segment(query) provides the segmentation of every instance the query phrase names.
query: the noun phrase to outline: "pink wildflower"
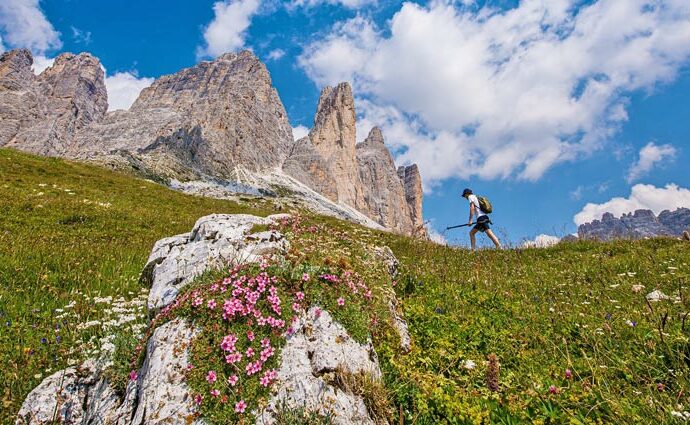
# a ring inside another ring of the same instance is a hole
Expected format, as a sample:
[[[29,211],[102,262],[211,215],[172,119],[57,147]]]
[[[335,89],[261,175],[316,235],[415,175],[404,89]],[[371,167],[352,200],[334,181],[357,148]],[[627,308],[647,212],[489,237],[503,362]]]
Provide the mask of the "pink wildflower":
[[[197,307],[201,305],[203,302],[203,298],[199,297],[198,297],[193,300],[192,305],[193,307]]]
[[[301,301],[304,300],[305,296],[303,292],[297,292],[295,295],[295,299],[296,297],[297,301]]]
[[[549,388],[549,393],[554,394],[558,393],[558,389],[553,385],[552,384]]]
[[[572,371],[570,369],[566,369],[565,374],[566,379],[571,379],[572,377]]]
[[[237,337],[233,334],[229,334],[224,337],[222,341],[220,346],[223,351],[230,352],[235,350],[235,345],[237,341]]]
[[[241,353],[237,352],[235,352],[228,354],[225,358],[227,363],[230,364],[234,364],[240,361],[242,357]]]
[[[248,347],[245,353],[245,355],[248,359],[249,358],[253,357],[254,353],[254,351],[252,347]]]
[[[235,404],[235,412],[238,413],[243,413],[245,410],[247,406],[246,402],[243,400],[241,400]]]
[[[237,375],[233,375],[228,378],[228,382],[231,386],[235,386],[237,383],[239,379]]]
[[[200,405],[201,405],[202,401],[202,396],[199,394],[198,394],[194,396],[194,400],[195,404]]]
[[[309,281],[310,279],[310,275],[308,273],[304,273],[302,276],[302,281],[305,282]]]
[[[261,362],[265,362],[274,354],[274,350],[271,346],[268,347],[261,351],[260,356],[260,358]]]
[[[255,337],[255,334],[251,330],[247,332],[247,337],[249,341],[254,341]]]
[[[257,361],[252,363],[248,363],[245,369],[248,376],[250,376],[260,371],[261,371],[262,365],[261,361]]]
[[[208,299],[207,305],[208,309],[215,309],[215,308],[217,305],[215,299],[210,299],[209,301]]]
[[[210,371],[209,371],[206,377],[206,379],[209,383],[213,383],[216,382],[217,378],[216,372],[212,370]]]
[[[269,338],[263,338],[261,341],[261,347],[264,348],[270,347],[271,343]]]
[[[300,304],[298,303],[293,303],[292,306],[293,311],[295,312],[299,312],[301,308]]]
[[[129,375],[130,382],[131,381],[136,381],[138,377],[138,375],[136,371],[134,370],[132,370]]]
[[[657,385],[657,389],[659,392],[663,392],[665,391],[665,387],[663,383],[658,383]]]
[[[277,372],[274,369],[266,371],[260,380],[261,385],[265,387],[267,387],[275,380],[277,376]]]
[[[345,300],[341,297],[342,298],[338,298],[337,303],[340,306],[344,306],[345,304]]]
[[[220,395],[220,391],[217,389],[213,389],[210,391],[210,395],[215,398],[219,396]]]

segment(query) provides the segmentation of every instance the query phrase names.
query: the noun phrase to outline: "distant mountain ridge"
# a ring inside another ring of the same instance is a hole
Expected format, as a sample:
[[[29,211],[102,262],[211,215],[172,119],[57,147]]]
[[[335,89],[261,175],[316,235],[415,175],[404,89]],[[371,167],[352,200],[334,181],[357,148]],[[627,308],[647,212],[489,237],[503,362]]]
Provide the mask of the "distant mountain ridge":
[[[251,52],[230,53],[158,79],[142,92],[129,110],[109,112],[103,69],[98,59],[88,53],[59,55],[52,66],[36,76],[31,69],[33,58],[28,50],[18,49],[4,53],[0,58],[0,147],[10,147],[36,154],[96,162],[117,168],[133,168],[145,175],[170,180],[210,182],[219,179],[271,193],[288,192],[316,211],[329,213],[374,227],[380,226],[399,233],[425,235],[421,206],[423,194],[419,169],[414,165],[396,168],[379,129],[374,127],[364,144],[356,145],[356,117],[354,99],[350,85],[345,83],[323,89],[309,136],[295,142],[287,115],[265,65]]]
[[[690,208],[680,208],[674,211],[665,210],[657,216],[650,210],[640,209],[633,213],[623,214],[619,219],[610,213],[605,213],[600,220],[595,220],[589,223],[578,226],[578,235],[580,239],[593,239],[605,241],[617,239],[638,239],[662,236],[668,236],[681,237],[684,231],[690,230]]]

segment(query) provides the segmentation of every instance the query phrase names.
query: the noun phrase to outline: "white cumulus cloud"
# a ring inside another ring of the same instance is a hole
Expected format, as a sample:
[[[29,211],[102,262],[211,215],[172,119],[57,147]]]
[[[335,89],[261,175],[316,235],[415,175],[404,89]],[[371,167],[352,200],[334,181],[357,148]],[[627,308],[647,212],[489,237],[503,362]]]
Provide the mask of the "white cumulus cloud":
[[[305,126],[301,125],[297,125],[299,126],[292,128],[294,140],[298,140],[308,135],[310,130],[310,129]]]
[[[0,5],[0,32],[4,44],[9,48],[26,48],[35,53],[41,54],[52,49],[58,49],[62,47],[60,35],[46,17],[40,7],[39,0],[1,0]],[[4,47],[0,43],[0,49]]]
[[[579,225],[590,222],[596,219],[601,219],[602,215],[607,212],[611,213],[618,218],[623,214],[633,212],[638,209],[648,209],[653,211],[657,215],[664,210],[673,210],[683,207],[690,208],[690,190],[679,186],[675,184],[669,184],[662,188],[644,184],[638,184],[632,187],[631,193],[629,198],[617,197],[601,204],[588,203],[579,213],[574,216],[574,220],[575,224]]]
[[[127,110],[136,100],[142,90],[150,85],[154,82],[154,78],[139,78],[135,72],[118,72],[113,75],[105,77],[105,83],[108,96],[108,110],[110,111],[122,109]]]
[[[33,58],[33,62],[32,69],[35,75],[39,75],[41,73],[46,69],[52,66],[56,58],[49,58],[45,56],[41,55],[35,55]]]
[[[633,182],[646,175],[656,167],[659,164],[665,161],[674,161],[676,154],[676,150],[671,144],[657,145],[651,141],[639,151],[639,158],[629,169],[627,177],[628,182]]]
[[[286,52],[282,49],[275,49],[271,51],[270,51],[268,55],[268,60],[275,61],[279,60],[285,56]]]
[[[406,2],[383,29],[362,15],[336,24],[326,35],[306,45],[298,63],[315,83],[321,86],[351,80],[358,98],[358,111],[368,123],[381,125],[390,145],[398,148],[397,160],[402,163],[418,162],[427,185],[452,177],[517,178],[536,180],[557,163],[580,159],[601,148],[627,119],[628,95],[638,90],[652,91],[661,83],[671,82],[690,57],[690,3],[686,0],[600,0],[588,3],[572,0],[522,0],[517,7],[508,10],[467,8],[457,2],[432,1],[426,6]]]
[[[534,240],[530,240],[523,242],[522,247],[525,248],[546,248],[554,246],[560,242],[561,238],[552,235],[540,234]]]
[[[260,5],[260,0],[227,0],[215,2],[213,6],[214,18],[205,29],[203,35],[205,42],[205,46],[199,48],[197,53],[199,57],[216,57],[228,52],[232,52],[245,47],[246,32],[251,24],[252,17],[258,12]]]

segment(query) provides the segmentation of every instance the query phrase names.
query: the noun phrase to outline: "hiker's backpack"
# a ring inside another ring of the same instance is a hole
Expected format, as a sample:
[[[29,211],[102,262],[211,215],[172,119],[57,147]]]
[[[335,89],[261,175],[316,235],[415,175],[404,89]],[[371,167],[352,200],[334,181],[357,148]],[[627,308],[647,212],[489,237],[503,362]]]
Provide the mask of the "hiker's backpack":
[[[480,209],[482,213],[488,214],[492,213],[493,210],[492,205],[488,199],[488,198],[480,196],[478,196],[478,200]]]

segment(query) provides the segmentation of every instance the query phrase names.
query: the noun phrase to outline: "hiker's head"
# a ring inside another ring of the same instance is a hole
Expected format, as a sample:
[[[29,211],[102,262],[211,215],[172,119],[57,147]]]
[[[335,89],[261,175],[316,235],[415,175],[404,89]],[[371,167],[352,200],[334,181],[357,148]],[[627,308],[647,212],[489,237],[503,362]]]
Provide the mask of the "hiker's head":
[[[468,188],[465,188],[463,191],[461,196],[465,198],[469,197],[468,196],[473,194],[472,190]]]

